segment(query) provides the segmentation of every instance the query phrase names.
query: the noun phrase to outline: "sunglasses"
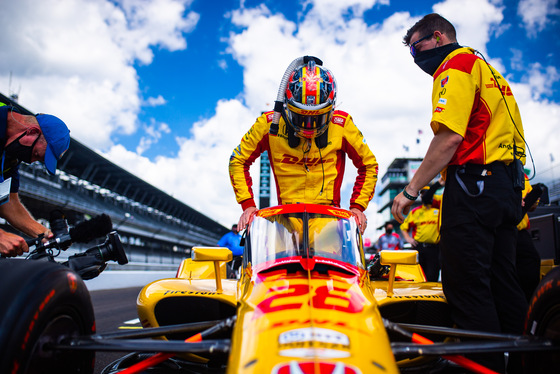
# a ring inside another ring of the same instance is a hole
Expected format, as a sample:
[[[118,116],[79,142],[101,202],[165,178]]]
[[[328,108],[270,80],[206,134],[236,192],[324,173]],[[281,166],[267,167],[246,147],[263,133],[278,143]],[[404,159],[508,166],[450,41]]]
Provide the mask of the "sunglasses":
[[[410,45],[410,52],[413,58],[414,57],[415,57],[417,53],[416,49],[416,45],[421,42],[427,39],[432,37],[433,33],[431,33],[419,39]]]

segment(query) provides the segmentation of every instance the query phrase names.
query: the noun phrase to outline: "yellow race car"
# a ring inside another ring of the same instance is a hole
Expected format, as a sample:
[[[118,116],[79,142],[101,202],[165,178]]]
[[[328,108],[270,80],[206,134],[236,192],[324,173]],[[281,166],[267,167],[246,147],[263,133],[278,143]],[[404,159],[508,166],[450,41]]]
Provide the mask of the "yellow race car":
[[[16,349],[20,367],[2,363],[2,368],[11,373],[44,372],[45,367],[54,372],[74,372],[78,361],[91,360],[91,351],[127,351],[132,352],[106,367],[102,373],[264,373],[277,374],[456,373],[458,369],[482,373],[492,372],[465,358],[465,354],[488,352],[524,352],[525,373],[552,372],[559,367],[560,311],[560,270],[555,269],[548,274],[535,293],[528,312],[526,334],[522,336],[484,333],[453,329],[447,304],[440,283],[426,282],[415,251],[383,251],[370,262],[365,262],[362,241],[354,215],[347,210],[320,205],[294,204],[261,209],[253,216],[246,234],[242,265],[236,277],[229,267],[233,260],[231,251],[225,248],[193,248],[192,257],[182,262],[175,278],[158,280],[145,286],[137,298],[138,316],[144,328],[98,336],[88,322],[85,327],[73,328],[73,322],[79,320],[80,310],[63,310],[62,324],[35,332],[25,351]],[[69,269],[56,287],[60,295],[70,294],[62,280],[72,279],[73,294],[79,293],[84,315],[89,309],[84,295],[83,284]],[[4,346],[0,332],[0,349],[12,347],[7,341]],[[80,372],[90,372],[87,365],[80,365]],[[42,326],[40,312],[35,326]],[[49,293],[44,297],[42,303],[49,303]],[[59,357],[72,357],[70,364]]]
[[[212,368],[228,373],[391,373],[454,369],[459,365],[475,371],[479,367],[465,358],[446,354],[442,344],[462,353],[455,337],[466,336],[492,340],[477,346],[471,343],[462,345],[467,352],[485,352],[498,341],[505,345],[498,349],[507,352],[508,346],[522,346],[527,342],[510,336],[491,336],[453,330],[441,284],[426,282],[415,251],[384,251],[369,264],[365,263],[361,236],[354,216],[346,210],[321,205],[293,204],[259,210],[252,219],[246,237],[245,249],[239,279],[226,279],[231,252],[224,248],[194,248],[192,258],[183,261],[176,278],[159,280],[145,286],[138,298],[138,313],[144,328],[159,328],[170,325],[223,321],[219,331],[215,328],[198,343],[192,340],[192,332],[167,334],[158,338],[164,340],[191,339],[189,344],[216,343],[215,347],[176,356],[175,361],[179,366]],[[438,342],[439,352],[430,353],[426,344]],[[117,363],[114,367],[115,372],[122,369]]]

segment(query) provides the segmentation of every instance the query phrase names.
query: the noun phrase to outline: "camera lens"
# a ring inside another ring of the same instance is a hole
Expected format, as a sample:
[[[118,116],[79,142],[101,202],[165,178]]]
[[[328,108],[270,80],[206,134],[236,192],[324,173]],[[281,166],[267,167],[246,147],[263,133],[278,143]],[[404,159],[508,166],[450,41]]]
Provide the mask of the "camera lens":
[[[59,210],[53,210],[50,214],[49,222],[50,228],[53,233],[56,237],[63,235],[65,235],[69,233],[68,229],[68,225],[65,218],[64,214]]]

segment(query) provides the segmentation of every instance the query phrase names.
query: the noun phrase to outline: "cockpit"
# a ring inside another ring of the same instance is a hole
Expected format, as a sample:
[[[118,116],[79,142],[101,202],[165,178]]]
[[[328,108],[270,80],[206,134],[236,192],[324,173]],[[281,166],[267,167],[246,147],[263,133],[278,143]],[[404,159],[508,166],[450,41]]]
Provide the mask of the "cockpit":
[[[332,207],[306,204],[294,204],[264,209],[257,212],[250,225],[247,238],[248,244],[245,250],[244,261],[250,262],[257,270],[285,263],[298,262],[307,264],[303,267],[312,267],[316,262],[325,263],[344,268],[365,268],[361,248],[361,239],[355,217],[348,211]]]

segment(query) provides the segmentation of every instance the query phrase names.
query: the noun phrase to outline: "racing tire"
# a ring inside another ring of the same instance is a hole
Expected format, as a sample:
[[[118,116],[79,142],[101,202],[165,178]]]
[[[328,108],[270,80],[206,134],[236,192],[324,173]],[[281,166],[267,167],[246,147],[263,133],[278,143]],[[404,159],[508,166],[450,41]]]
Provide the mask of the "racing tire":
[[[57,263],[40,260],[26,260],[0,259],[0,277],[2,284],[0,292],[0,350],[2,354],[0,360],[0,373],[22,374],[49,373],[93,373],[95,352],[67,351],[49,349],[49,344],[58,343],[65,338],[95,333],[94,313],[89,293],[82,279],[73,270]]]
[[[560,267],[557,267],[552,270],[543,278],[534,292],[530,302],[528,311],[525,322],[524,333],[526,335],[542,337],[558,341],[560,338]],[[560,366],[560,355],[553,351],[551,352],[537,352],[524,354],[523,359],[524,372],[529,373],[551,373],[556,371]]]

